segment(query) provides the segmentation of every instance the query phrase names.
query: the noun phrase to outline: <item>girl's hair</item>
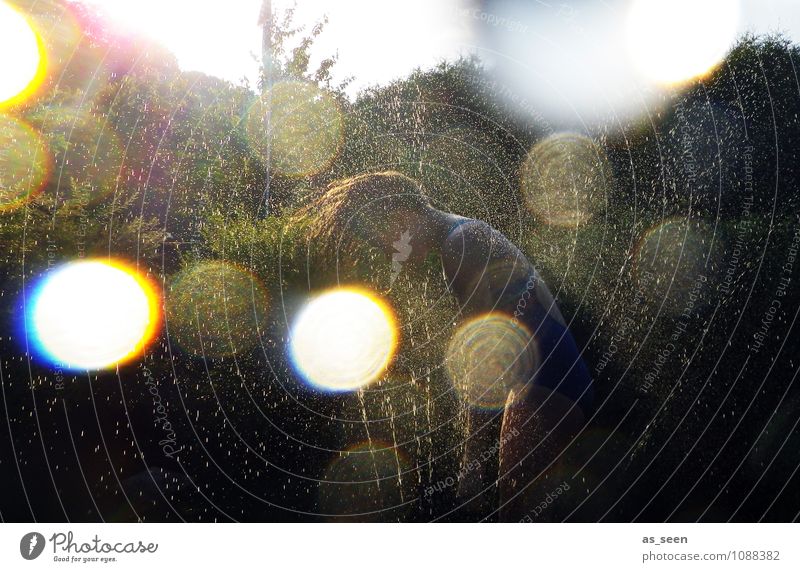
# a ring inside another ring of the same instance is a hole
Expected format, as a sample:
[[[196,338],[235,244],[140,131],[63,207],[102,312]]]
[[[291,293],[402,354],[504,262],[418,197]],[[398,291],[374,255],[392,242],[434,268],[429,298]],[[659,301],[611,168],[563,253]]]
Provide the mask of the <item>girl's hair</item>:
[[[398,172],[387,171],[360,175],[333,182],[297,212],[294,218],[305,225],[311,246],[315,248],[330,249],[353,246],[360,241],[373,243],[381,240],[381,232],[390,221],[399,217],[422,212],[431,206],[417,181]]]

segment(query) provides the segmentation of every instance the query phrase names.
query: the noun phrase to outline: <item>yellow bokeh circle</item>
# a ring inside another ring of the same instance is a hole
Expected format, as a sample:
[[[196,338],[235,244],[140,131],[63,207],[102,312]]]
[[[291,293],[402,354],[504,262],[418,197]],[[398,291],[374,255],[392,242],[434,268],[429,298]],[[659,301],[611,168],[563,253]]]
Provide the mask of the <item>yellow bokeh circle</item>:
[[[43,82],[46,74],[46,51],[41,37],[23,14],[7,3],[0,1],[0,56],[3,62],[0,77],[0,109],[17,105],[29,99],[36,92]]]

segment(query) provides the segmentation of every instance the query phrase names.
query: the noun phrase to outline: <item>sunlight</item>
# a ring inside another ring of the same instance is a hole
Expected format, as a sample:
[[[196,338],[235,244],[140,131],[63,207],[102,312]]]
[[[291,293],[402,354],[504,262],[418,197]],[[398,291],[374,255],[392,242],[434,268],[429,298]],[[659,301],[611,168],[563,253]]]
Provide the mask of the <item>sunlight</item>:
[[[627,30],[629,51],[638,68],[650,79],[663,84],[677,83],[703,75],[713,69],[722,59],[733,44],[737,31],[740,4],[734,0],[636,0],[630,9]]]
[[[347,391],[359,389],[376,380],[385,370],[393,357],[397,343],[397,330],[393,314],[386,304],[373,295],[365,291],[347,288],[331,290],[312,299],[303,309],[293,324],[290,339],[290,354],[294,365],[306,381],[319,388],[334,391]]]
[[[332,71],[337,82],[352,77],[349,93],[377,82],[384,83],[408,73],[418,66],[431,67],[443,59],[452,59],[465,52],[472,38],[470,28],[457,17],[466,0],[441,0],[435,3],[424,0],[375,0],[367,3],[357,0],[307,0],[299,3],[292,0],[273,0],[273,7],[281,21],[287,9],[295,7],[294,25],[305,27],[304,36],[327,15],[329,23],[313,45],[310,66],[315,67],[321,60],[339,54],[339,62]],[[261,57],[261,31],[257,24],[262,0],[240,0],[224,4],[183,0],[139,0],[133,3],[114,0],[86,0],[86,3],[99,9],[122,27],[158,41],[175,54],[182,69],[205,72],[237,83],[245,76],[253,86],[258,78],[258,64],[252,56]],[[295,48],[300,37],[289,40],[288,50]]]
[[[13,105],[28,99],[41,83],[45,74],[45,52],[40,38],[25,17],[6,3],[0,0],[0,52],[3,62],[0,77],[0,108]]]
[[[418,67],[429,68],[444,60],[452,60],[471,51],[475,40],[472,20],[463,13],[472,6],[467,0],[406,0],[402,2],[395,0],[372,0],[368,2],[357,0],[306,0],[302,2],[291,0],[275,0],[273,6],[278,10],[296,6],[297,22],[306,25],[308,30],[327,14],[329,22],[315,43],[312,65],[322,59],[338,53],[338,62],[333,71],[340,79],[353,75],[353,82],[347,92],[351,94],[374,83],[385,84],[411,72]]]
[[[134,2],[114,0],[86,0],[87,4],[95,7],[117,25],[128,32],[147,37],[160,43],[175,55],[182,70],[187,71],[199,71],[236,82],[246,76],[253,82],[257,77],[258,65],[250,54],[260,54],[260,32],[257,23],[261,0],[239,0],[222,4],[214,2],[194,2],[187,0],[138,0]]]
[[[486,72],[487,78],[500,84],[497,97],[523,119],[541,121],[542,116],[556,127],[562,126],[592,126],[605,123],[609,117],[638,118],[651,98],[642,96],[639,76],[627,60],[623,16],[604,2],[582,2],[571,10],[562,2],[530,2],[523,0],[509,0],[496,3],[498,19],[515,27],[484,25],[485,44],[489,51],[483,57],[489,61]]]
[[[48,274],[37,288],[33,298],[27,323],[38,353],[44,359],[63,368],[78,370],[92,370],[110,367],[136,356],[154,337],[159,320],[159,303],[154,287],[137,273],[118,264],[97,260],[87,260],[67,264]]]

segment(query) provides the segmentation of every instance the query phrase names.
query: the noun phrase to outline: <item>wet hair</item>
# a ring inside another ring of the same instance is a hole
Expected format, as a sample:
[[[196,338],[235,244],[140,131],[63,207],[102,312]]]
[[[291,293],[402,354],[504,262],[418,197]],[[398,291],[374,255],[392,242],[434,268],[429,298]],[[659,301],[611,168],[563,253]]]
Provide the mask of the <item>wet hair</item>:
[[[307,230],[307,237],[315,248],[333,249],[346,248],[365,242],[375,246],[391,238],[384,236],[388,224],[401,218],[425,212],[431,205],[418,182],[398,172],[387,171],[360,175],[334,182],[298,211],[296,218],[302,220]]]

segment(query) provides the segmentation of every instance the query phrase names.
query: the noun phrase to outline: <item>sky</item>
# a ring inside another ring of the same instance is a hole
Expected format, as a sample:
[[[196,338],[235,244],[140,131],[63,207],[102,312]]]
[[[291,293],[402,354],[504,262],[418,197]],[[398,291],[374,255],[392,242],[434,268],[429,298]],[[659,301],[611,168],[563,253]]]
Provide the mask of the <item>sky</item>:
[[[430,68],[443,59],[452,60],[463,54],[485,51],[478,47],[481,31],[491,27],[501,34],[516,24],[508,21],[492,21],[491,2],[484,2],[481,9],[470,0],[274,0],[274,6],[279,12],[296,3],[296,21],[309,29],[327,13],[330,22],[314,47],[312,63],[338,52],[339,63],[334,70],[334,79],[355,78],[349,89],[350,96],[370,84],[383,84],[407,74],[416,67]],[[164,44],[175,54],[183,70],[200,71],[236,82],[247,76],[253,84],[257,76],[256,54],[260,52],[260,29],[256,26],[262,0],[229,0],[225,2],[186,0],[83,0],[88,4],[101,6],[118,22],[138,32],[147,34]],[[738,30],[760,33],[778,30],[787,32],[793,40],[800,41],[800,10],[796,0],[742,0]],[[566,0],[529,0],[520,4],[532,14],[537,10],[569,4]],[[574,0],[572,4],[578,12],[588,3]],[[609,0],[603,5],[615,5],[615,0]],[[498,3],[509,4],[516,0]]]
[[[404,0],[400,2],[379,0],[273,0],[273,6],[281,14],[284,9],[296,4],[296,23],[305,25],[308,31],[327,14],[330,22],[315,45],[311,64],[338,52],[340,63],[334,71],[338,81],[350,76],[355,78],[350,88],[351,95],[369,84],[383,84],[403,76],[418,66],[428,67],[443,59],[453,59],[469,50],[470,29],[458,15],[466,0]],[[262,0],[229,0],[225,2],[198,2],[194,0],[83,0],[86,4],[100,6],[116,21],[133,30],[149,35],[163,44],[177,56],[180,66],[187,71],[200,71],[235,82],[246,76],[254,85],[258,66],[253,56],[261,52],[261,32],[257,24]]]

